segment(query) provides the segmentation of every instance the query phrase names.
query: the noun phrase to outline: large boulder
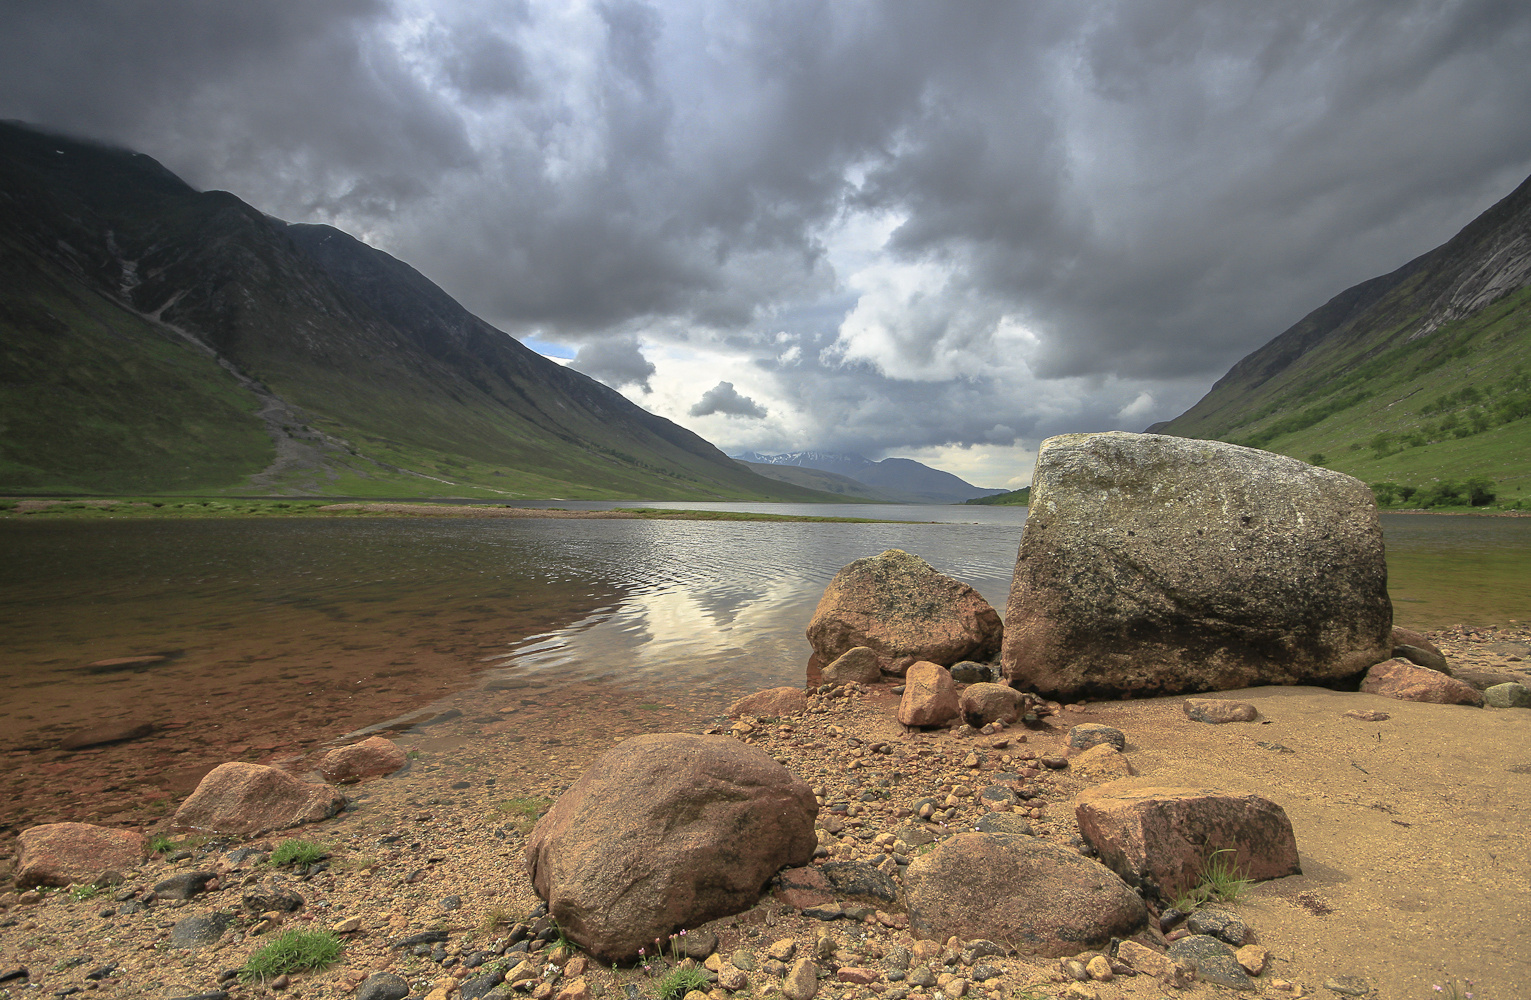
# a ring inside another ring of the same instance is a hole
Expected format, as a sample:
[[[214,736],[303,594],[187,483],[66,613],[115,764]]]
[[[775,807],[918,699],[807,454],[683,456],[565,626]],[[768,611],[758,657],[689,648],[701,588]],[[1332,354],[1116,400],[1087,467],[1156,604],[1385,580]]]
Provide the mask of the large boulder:
[[[938,664],[921,660],[908,668],[905,687],[897,712],[898,721],[905,726],[918,727],[942,726],[957,716],[960,703],[955,684],[948,671]]]
[[[203,832],[253,837],[267,832],[320,821],[334,816],[346,803],[346,796],[330,786],[305,782],[284,771],[265,765],[229,761],[215,768],[204,777],[192,794],[178,808],[172,821],[175,827]]]
[[[1483,694],[1469,683],[1427,667],[1420,666],[1405,658],[1399,657],[1376,664],[1369,669],[1361,685],[1361,691],[1395,699],[1440,704],[1461,704],[1481,707],[1484,702]]]
[[[1255,795],[1231,795],[1200,789],[1128,786],[1113,782],[1085,790],[1077,796],[1075,812],[1082,838],[1096,851],[1101,861],[1132,885],[1154,890],[1169,901],[1195,887],[1214,852],[1227,851],[1218,861],[1233,865],[1240,877],[1258,881],[1301,873],[1292,825],[1281,806]]]
[[[391,774],[403,768],[408,762],[407,752],[392,741],[380,736],[374,736],[363,741],[330,751],[319,763],[318,771],[328,781],[338,783],[350,783]]]
[[[1143,927],[1148,917],[1144,903],[1114,872],[1074,851],[1028,837],[967,832],[946,838],[932,851],[911,861],[905,877],[906,900],[911,929],[918,938],[944,940],[954,935],[966,941],[977,938],[1007,942],[1024,955],[1058,957],[1106,946],[1112,937],[1127,937]]]
[[[856,560],[841,569],[826,588],[807,629],[807,637],[820,661],[828,664],[858,645],[874,650],[882,671],[901,675],[913,663],[923,660],[949,665],[965,659],[986,659],[999,651],[1002,633],[999,615],[972,587],[939,573],[921,558],[895,548],[875,556]]]
[[[148,854],[147,839],[137,831],[112,829],[76,822],[63,822],[32,827],[19,834],[15,881],[20,890],[40,886],[57,886],[120,880],[127,871],[140,865]]]
[[[1091,694],[1155,695],[1271,684],[1324,683],[1357,676],[1391,651],[1391,606],[1387,593],[1383,541],[1371,490],[1358,480],[1286,457],[1218,442],[1113,432],[1050,437],[1039,449],[1028,519],[1023,532],[1006,615],[1002,665],[1013,686],[1062,699]]]
[[[814,822],[818,810],[811,788],[761,750],[722,736],[658,734],[631,738],[603,754],[535,825],[524,854],[534,888],[563,932],[575,943],[603,960],[623,961],[675,930],[746,910],[755,903],[767,881],[782,867],[807,865],[817,844]]]

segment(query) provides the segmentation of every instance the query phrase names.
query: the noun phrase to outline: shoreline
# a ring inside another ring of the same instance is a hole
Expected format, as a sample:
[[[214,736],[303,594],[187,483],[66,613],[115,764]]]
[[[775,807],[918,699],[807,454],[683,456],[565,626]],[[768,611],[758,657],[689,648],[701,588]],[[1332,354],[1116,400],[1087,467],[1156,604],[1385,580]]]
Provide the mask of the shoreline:
[[[1531,968],[1513,939],[1527,895],[1516,878],[1482,878],[1496,856],[1515,868],[1531,846],[1531,829],[1519,821],[1527,770],[1501,767],[1519,758],[1531,712],[1396,702],[1361,693],[1277,686],[1211,694],[1255,702],[1260,722],[1214,726],[1190,722],[1179,709],[1182,696],[1072,704],[1035,727],[1013,726],[989,735],[956,729],[906,732],[893,717],[898,698],[887,683],[812,695],[810,713],[776,720],[724,719],[716,705],[622,701],[611,686],[477,689],[442,698],[445,719],[392,736],[412,759],[403,772],[346,788],[355,805],[332,820],[256,839],[263,851],[290,837],[322,843],[331,853],[330,870],[298,879],[222,856],[238,844],[176,834],[189,855],[177,862],[150,860],[123,887],[142,891],[176,873],[221,869],[224,888],[185,904],[161,902],[140,915],[96,918],[104,903],[54,892],[5,913],[23,932],[0,937],[0,968],[30,967],[33,987],[82,988],[92,965],[118,965],[107,984],[133,995],[192,995],[221,987],[235,1000],[274,996],[340,1000],[372,971],[403,974],[419,997],[438,987],[450,998],[469,974],[390,944],[412,933],[446,931],[445,956],[465,959],[505,933],[489,926],[498,912],[520,920],[538,905],[520,862],[527,831],[513,803],[552,801],[612,744],[641,732],[716,732],[760,746],[814,786],[822,801],[817,830],[828,861],[878,861],[888,856],[877,835],[907,825],[924,796],[957,802],[955,818],[926,826],[935,838],[966,829],[985,811],[962,791],[1018,769],[1036,795],[1022,806],[1036,836],[1074,849],[1073,796],[1096,780],[1072,769],[1039,768],[1037,758],[1063,755],[1074,723],[1104,723],[1125,731],[1136,782],[1204,787],[1269,796],[1292,815],[1305,874],[1258,884],[1234,908],[1271,956],[1262,984],[1279,977],[1300,988],[1277,995],[1323,997],[1325,980],[1344,975],[1363,977],[1376,997],[1429,996],[1432,985],[1476,981],[1478,996],[1512,996]],[[242,887],[276,877],[308,901],[286,925],[319,929],[352,916],[361,919],[339,964],[297,977],[284,995],[262,985],[214,984],[215,970],[236,967],[266,939],[251,933],[252,916],[201,953],[164,949],[165,928],[179,916],[237,906]],[[747,912],[690,930],[717,935],[717,953],[758,952],[787,937],[806,947],[822,934],[836,942],[836,965],[878,969],[890,949],[914,944],[897,922],[811,919],[769,893]],[[970,985],[970,1000],[1064,996],[1070,984],[1054,959],[995,958],[1000,982]],[[1500,628],[1433,632],[1455,666],[1526,666],[1489,649],[1499,643],[1531,644],[1531,629],[1520,623]],[[654,984],[638,970],[587,963],[584,979],[611,1000],[633,985],[648,995]],[[1151,975],[1090,984],[1101,1000],[1158,1000],[1166,991]],[[887,1000],[891,980],[860,986],[829,979],[818,995],[835,1000]],[[1358,723],[1340,717],[1349,706],[1388,711],[1392,721]],[[1175,995],[1201,999],[1224,994],[1199,982]],[[72,967],[61,960],[88,951],[93,960]],[[29,956],[26,942],[44,939],[50,946]],[[756,996],[770,979],[752,971]],[[906,1000],[937,1000],[917,988]]]
[[[214,499],[175,503],[142,499],[106,499],[0,498],[8,507],[0,508],[0,520],[27,518],[44,520],[97,519],[113,516],[165,520],[200,518],[256,517],[265,518],[373,517],[520,518],[616,520],[903,524],[931,523],[910,520],[748,512],[633,507],[604,510],[572,510],[561,508],[529,508],[491,502],[481,503],[330,501],[320,498],[301,498],[288,501],[248,501]]]

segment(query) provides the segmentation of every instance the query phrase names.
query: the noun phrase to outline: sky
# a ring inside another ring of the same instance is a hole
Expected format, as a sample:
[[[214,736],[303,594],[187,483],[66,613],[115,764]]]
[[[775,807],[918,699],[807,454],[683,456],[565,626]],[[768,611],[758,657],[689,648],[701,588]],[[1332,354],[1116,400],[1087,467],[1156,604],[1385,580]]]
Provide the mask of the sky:
[[[990,488],[1026,486],[1038,443],[1052,433],[1142,428],[1188,409],[1229,367],[1340,291],[1434,248],[1531,174],[1531,5],[1519,0],[1011,2],[436,0],[0,0],[0,115],[145,151],[200,189],[224,189],[287,221],[331,223],[412,264],[486,320],[734,453],[810,450],[915,458]]]

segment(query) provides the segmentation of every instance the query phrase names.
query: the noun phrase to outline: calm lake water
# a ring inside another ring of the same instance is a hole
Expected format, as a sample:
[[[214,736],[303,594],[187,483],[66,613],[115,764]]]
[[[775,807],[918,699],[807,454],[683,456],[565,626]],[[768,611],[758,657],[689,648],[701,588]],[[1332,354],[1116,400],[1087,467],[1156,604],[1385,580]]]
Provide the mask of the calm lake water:
[[[889,524],[422,519],[138,521],[11,521],[0,523],[0,630],[0,739],[9,746],[42,745],[88,720],[137,717],[217,720],[252,740],[264,729],[362,725],[401,713],[488,670],[493,678],[564,682],[598,680],[713,704],[764,686],[802,684],[809,650],[803,633],[824,585],[844,563],[895,546],[917,554],[1004,609],[1025,508],[861,505],[810,506],[690,503],[660,506],[895,518],[941,523]],[[1531,619],[1531,519],[1388,514],[1383,516],[1397,622],[1422,629]],[[94,660],[164,652],[166,661],[133,671],[90,668]],[[590,508],[633,505],[561,502],[547,506]]]

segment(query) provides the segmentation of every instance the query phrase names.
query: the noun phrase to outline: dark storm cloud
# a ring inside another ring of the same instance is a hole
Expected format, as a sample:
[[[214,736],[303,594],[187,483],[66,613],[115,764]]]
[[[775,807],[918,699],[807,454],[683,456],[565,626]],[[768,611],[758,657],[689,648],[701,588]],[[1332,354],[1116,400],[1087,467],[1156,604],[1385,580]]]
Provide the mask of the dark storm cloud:
[[[735,415],[755,419],[764,419],[768,411],[754,400],[739,393],[731,382],[721,381],[711,389],[706,391],[698,402],[689,409],[689,415],[695,417],[717,414]]]
[[[0,113],[143,148],[199,185],[226,187],[278,216],[333,221],[410,261],[497,325],[580,346],[575,366],[611,383],[663,391],[671,349],[752,364],[768,381],[741,380],[771,417],[747,422],[748,433],[791,435],[764,450],[1007,444],[1059,430],[1143,425],[1187,406],[1228,366],[1337,292],[1436,246],[1531,172],[1531,5],[1508,0],[1247,3],[1180,0],[950,4],[791,0],[770,4],[428,0],[252,0],[242,3],[9,3],[0,43]],[[684,418],[693,396],[664,412]]]
[[[394,8],[377,0],[244,0],[238,3],[206,3],[199,0],[145,0],[129,4],[98,0],[52,0],[46,3],[8,3],[0,39],[0,114],[148,151],[198,186],[231,188],[264,209],[292,215],[315,211],[344,218],[391,212],[427,189],[443,171],[471,164],[474,153],[456,109],[417,82],[405,60],[378,36],[389,24]]]

